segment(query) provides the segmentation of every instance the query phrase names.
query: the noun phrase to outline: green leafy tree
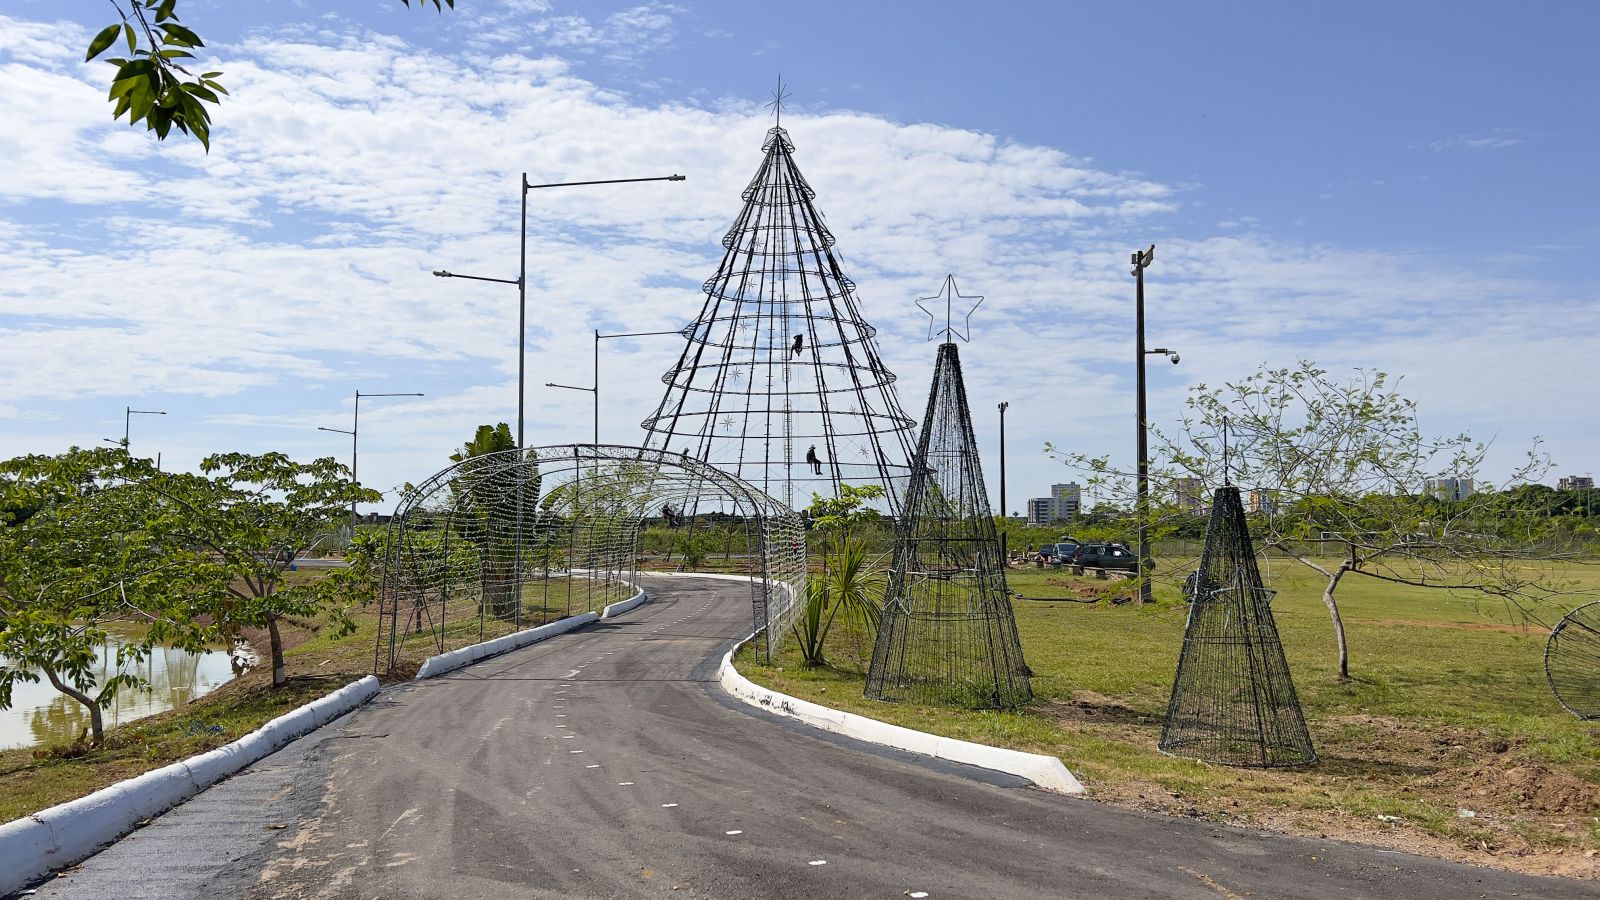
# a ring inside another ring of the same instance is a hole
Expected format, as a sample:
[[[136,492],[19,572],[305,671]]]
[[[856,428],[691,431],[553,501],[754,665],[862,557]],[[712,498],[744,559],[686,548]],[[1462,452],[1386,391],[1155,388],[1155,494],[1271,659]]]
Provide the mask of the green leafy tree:
[[[542,480],[531,450],[528,455],[529,467],[490,462],[473,462],[518,449],[506,422],[495,426],[481,425],[470,440],[450,459],[462,465],[458,476],[452,483],[457,532],[479,550],[480,603],[484,611],[499,618],[517,620],[520,614],[517,590],[518,537],[522,537],[522,562],[528,564],[539,555],[533,546],[539,535],[537,512]]]
[[[1251,532],[1258,551],[1283,553],[1323,578],[1322,597],[1333,627],[1340,680],[1350,678],[1348,641],[1338,601],[1338,587],[1351,578],[1497,598],[1522,613],[1563,590],[1544,565],[1529,565],[1566,555],[1547,519],[1509,504],[1480,476],[1488,446],[1464,434],[1439,437],[1422,431],[1415,402],[1399,394],[1397,381],[1382,372],[1360,370],[1342,380],[1308,361],[1291,368],[1265,368],[1216,389],[1200,383],[1191,389],[1186,413],[1174,432],[1152,429],[1158,462],[1152,469],[1153,485],[1166,488],[1167,503],[1152,514],[1168,522],[1175,513],[1171,489],[1181,477],[1197,479],[1208,490],[1229,481],[1258,496]],[[1131,495],[1127,473],[1114,471],[1105,461],[1063,456],[1070,464],[1092,471],[1092,482],[1124,496]],[[1534,447],[1501,486],[1514,488],[1546,475],[1550,465],[1535,442]],[[1460,500],[1442,501],[1426,487],[1440,479],[1472,479],[1478,492]]]
[[[192,73],[185,62],[196,58],[193,52],[206,46],[200,36],[179,21],[177,10],[178,0],[109,0],[119,18],[98,32],[88,46],[85,61],[94,60],[119,43],[126,44],[127,56],[106,59],[116,70],[110,84],[109,99],[113,105],[115,120],[127,116],[131,126],[142,122],[162,140],[175,128],[194,137],[209,151],[210,117],[206,104],[220,105],[220,96],[228,93],[218,81],[223,72]],[[456,0],[419,0],[418,7],[432,5],[440,12],[445,5],[453,9]],[[409,8],[412,0],[401,0]]]
[[[282,625],[315,627],[325,622],[343,635],[355,629],[348,609],[370,592],[370,568],[358,566],[319,578],[287,579],[294,560],[334,534],[353,503],[381,501],[382,494],[350,481],[348,468],[328,457],[301,464],[280,453],[260,454],[227,453],[207,457],[201,464],[201,474],[170,474],[158,483],[170,514],[157,526],[170,543],[182,542],[196,551],[188,561],[192,586],[221,633],[234,637],[247,628],[267,630],[274,686],[286,682]]]
[[[199,651],[214,631],[199,624],[194,585],[196,554],[182,543],[173,543],[163,525],[175,512],[151,484],[166,478],[145,460],[133,460],[121,449],[75,449],[56,456],[27,456],[0,463],[0,543],[0,708],[9,708],[15,684],[44,679],[87,710],[93,743],[104,738],[103,711],[121,691],[145,686],[134,665],[160,645]],[[99,682],[97,650],[107,644],[107,627],[114,622],[140,625],[133,640],[125,637],[112,667],[117,674]]]

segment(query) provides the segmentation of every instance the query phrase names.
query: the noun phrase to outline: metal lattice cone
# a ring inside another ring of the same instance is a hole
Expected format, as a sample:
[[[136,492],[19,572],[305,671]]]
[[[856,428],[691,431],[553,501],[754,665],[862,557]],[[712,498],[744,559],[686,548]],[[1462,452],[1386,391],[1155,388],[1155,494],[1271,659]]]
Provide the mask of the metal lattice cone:
[[[1316,757],[1269,604],[1274,592],[1263,587],[1238,489],[1227,485],[1216,490],[1200,567],[1188,584],[1189,618],[1159,747],[1166,752],[1226,765],[1267,767],[1315,764]]]
[[[715,274],[703,284],[706,299],[697,319],[683,330],[688,343],[663,381],[668,385],[660,406],[643,422],[649,445],[712,464],[792,506],[808,503],[812,492],[836,496],[841,484],[879,484],[894,498],[908,480],[909,433],[914,424],[899,405],[893,377],[880,358],[873,328],[862,316],[852,283],[833,252],[834,238],[812,202],[815,194],[795,164],[786,130],[775,127],[768,132],[762,165],[743,194],[745,205],[722,242],[727,250]]]
[[[956,346],[949,342],[939,347],[935,373],[898,530],[886,598],[865,691],[869,698],[1007,709],[1031,701],[1031,687],[1008,594],[995,524],[989,508]]]

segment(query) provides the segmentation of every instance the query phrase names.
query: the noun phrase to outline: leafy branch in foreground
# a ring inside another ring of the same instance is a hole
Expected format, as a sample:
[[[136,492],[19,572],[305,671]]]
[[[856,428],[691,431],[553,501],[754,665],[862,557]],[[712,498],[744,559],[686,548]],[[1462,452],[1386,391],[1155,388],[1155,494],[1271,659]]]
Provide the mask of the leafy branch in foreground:
[[[193,51],[206,46],[200,36],[180,22],[176,12],[177,0],[109,0],[120,19],[100,30],[90,42],[84,61],[98,58],[120,40],[126,44],[128,56],[106,59],[115,68],[108,99],[114,106],[114,120],[127,116],[130,125],[142,122],[162,140],[175,128],[196,138],[208,151],[211,126],[210,113],[204,104],[220,104],[220,96],[228,93],[217,80],[224,74],[218,70],[194,75],[182,61],[196,59]],[[419,0],[418,7],[433,5],[440,13],[445,5],[453,9],[456,0]],[[412,0],[401,0],[409,8]]]

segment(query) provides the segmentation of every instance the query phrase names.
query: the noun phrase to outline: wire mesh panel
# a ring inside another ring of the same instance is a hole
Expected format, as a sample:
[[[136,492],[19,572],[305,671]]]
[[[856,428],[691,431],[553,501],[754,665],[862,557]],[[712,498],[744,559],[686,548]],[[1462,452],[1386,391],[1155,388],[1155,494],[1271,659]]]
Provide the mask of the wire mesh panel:
[[[1159,748],[1166,752],[1229,765],[1264,767],[1307,765],[1317,761],[1270,607],[1273,592],[1263,586],[1238,489],[1227,485],[1216,490],[1199,570],[1188,582],[1189,618]]]
[[[695,321],[682,331],[688,342],[663,381],[668,385],[660,405],[644,422],[650,446],[686,453],[745,480],[789,506],[805,505],[811,492],[836,496],[841,484],[882,484],[892,505],[906,481],[912,426],[897,398],[894,376],[880,359],[874,329],[861,313],[854,289],[833,250],[835,240],[812,201],[815,194],[795,164],[787,131],[776,127],[768,131],[762,164],[743,194],[745,204],[723,241],[726,251],[715,274],[704,283],[705,301]]]
[[[637,565],[643,524],[654,518],[682,522],[678,511],[696,505],[727,527],[745,532],[743,569],[751,578],[753,629],[768,636],[757,648],[769,654],[795,614],[794,600],[804,592],[805,552],[800,519],[791,510],[745,483],[690,458],[637,447],[564,445],[470,456],[406,492],[387,531],[382,567],[383,601],[374,668],[382,674],[418,665],[425,657],[629,599],[637,592]]]
[[[1552,630],[1546,645],[1544,662],[1547,679],[1559,703],[1575,716],[1584,719],[1600,719],[1600,600],[1579,607],[1562,618]]]
[[[865,691],[869,698],[1007,709],[1031,701],[1030,673],[1024,661],[1006,583],[995,525],[989,509],[956,346],[947,342],[939,347],[936,369],[897,534],[887,593]]]

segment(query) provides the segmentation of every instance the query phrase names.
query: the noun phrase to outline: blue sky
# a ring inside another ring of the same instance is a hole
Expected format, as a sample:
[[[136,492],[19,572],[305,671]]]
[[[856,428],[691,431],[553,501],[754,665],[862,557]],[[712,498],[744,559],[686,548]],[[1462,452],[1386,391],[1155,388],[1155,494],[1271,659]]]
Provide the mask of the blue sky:
[[[1592,46],[1600,9],[1588,4],[1218,4],[692,3],[660,4],[461,0],[455,13],[409,11],[396,0],[254,4],[182,0],[183,19],[208,39],[234,97],[217,109],[212,153],[111,123],[99,64],[81,65],[81,47],[109,15],[103,2],[12,0],[0,13],[0,73],[18,100],[0,150],[11,166],[0,191],[0,454],[50,452],[120,434],[124,404],[169,411],[134,423],[135,449],[187,466],[212,449],[273,449],[345,456],[348,444],[314,426],[348,427],[352,391],[427,391],[428,398],[363,406],[363,479],[381,489],[427,477],[478,422],[514,418],[515,310],[507,291],[429,278],[429,268],[514,276],[516,172],[547,180],[687,173],[685,184],[534,196],[529,383],[587,380],[590,331],[676,328],[695,313],[770,119],[762,107],[780,72],[794,94],[784,118],[910,410],[920,409],[933,354],[912,300],[933,293],[948,271],[986,300],[964,354],[993,492],[994,403],[1009,400],[1010,506],[1070,475],[1038,451],[1046,440],[1087,453],[1131,457],[1131,248],[1159,244],[1149,284],[1151,341],[1181,348],[1183,365],[1152,370],[1152,419],[1171,421],[1187,388],[1310,357],[1335,370],[1361,366],[1401,373],[1430,430],[1496,439],[1489,475],[1509,468],[1536,434],[1564,473],[1596,469],[1600,438],[1585,403],[1597,336],[1595,186]],[[647,338],[606,348],[604,440],[636,441],[674,347]],[[587,397],[530,390],[530,442],[568,441],[588,433]]]

